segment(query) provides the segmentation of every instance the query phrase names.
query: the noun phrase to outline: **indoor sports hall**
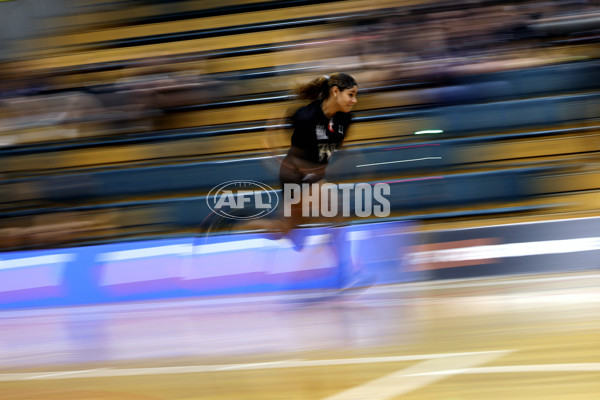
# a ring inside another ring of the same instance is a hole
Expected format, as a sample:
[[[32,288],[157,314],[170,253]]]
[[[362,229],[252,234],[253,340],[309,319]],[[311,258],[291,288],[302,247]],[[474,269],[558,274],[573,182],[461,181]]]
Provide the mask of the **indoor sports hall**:
[[[594,0],[507,1],[379,0],[0,0],[0,282],[0,396],[1,400],[596,400],[600,398],[600,89],[600,3]]]

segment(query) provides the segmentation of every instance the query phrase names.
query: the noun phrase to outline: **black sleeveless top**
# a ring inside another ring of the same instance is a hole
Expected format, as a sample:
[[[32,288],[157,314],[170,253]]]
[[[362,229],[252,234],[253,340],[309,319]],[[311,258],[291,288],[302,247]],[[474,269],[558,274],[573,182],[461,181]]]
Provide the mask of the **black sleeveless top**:
[[[337,149],[344,139],[352,119],[352,115],[348,113],[338,112],[331,118],[327,118],[321,108],[322,100],[318,100],[298,109],[291,118],[291,122],[293,129],[291,141],[291,145],[303,151],[302,158],[315,163],[322,164],[327,164],[330,160],[334,151]]]

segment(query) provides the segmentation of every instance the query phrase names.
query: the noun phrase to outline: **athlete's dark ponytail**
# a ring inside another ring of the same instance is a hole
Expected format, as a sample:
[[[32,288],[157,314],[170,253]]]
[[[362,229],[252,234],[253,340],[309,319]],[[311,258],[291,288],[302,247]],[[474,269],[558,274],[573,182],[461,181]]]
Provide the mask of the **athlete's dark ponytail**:
[[[313,101],[319,99],[326,99],[330,93],[330,88],[337,86],[341,91],[357,86],[356,80],[351,75],[344,73],[335,73],[330,76],[321,76],[305,84],[297,86],[293,91],[299,99]]]

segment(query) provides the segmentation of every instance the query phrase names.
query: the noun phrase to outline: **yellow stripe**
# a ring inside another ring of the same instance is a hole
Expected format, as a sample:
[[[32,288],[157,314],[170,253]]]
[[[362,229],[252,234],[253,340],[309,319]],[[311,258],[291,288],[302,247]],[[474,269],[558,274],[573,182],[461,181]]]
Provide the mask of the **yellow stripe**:
[[[74,54],[33,59],[22,64],[33,70],[42,69],[48,69],[90,64],[143,58],[153,56],[168,56],[183,53],[219,50],[242,46],[264,45],[295,40],[311,40],[322,37],[330,31],[331,27],[324,27],[310,27],[283,29],[219,37],[198,39],[125,48],[121,48],[82,52]]]
[[[563,175],[547,176],[536,179],[533,183],[537,189],[539,188],[540,193],[558,193],[593,190],[600,189],[600,172],[597,171],[593,172],[588,172],[567,174]]]
[[[458,150],[458,158],[463,162],[485,162],[514,159],[548,156],[554,155],[582,153],[600,150],[600,138],[596,135],[590,133],[579,136],[571,136],[555,138],[539,138],[502,143],[485,143],[467,146]]]
[[[214,29],[240,25],[263,23],[293,18],[298,19],[307,19],[331,14],[364,12],[381,8],[398,6],[397,1],[385,1],[352,0],[337,2],[330,4],[307,5],[280,9],[273,9],[227,15],[222,15],[185,20],[148,24],[140,26],[126,26],[100,30],[96,31],[48,37],[41,41],[42,46],[65,46],[104,41],[111,41],[150,35],[159,35],[204,29]],[[78,23],[85,24],[92,24],[100,21],[109,22],[130,18],[133,10],[119,10],[92,14],[79,17]],[[135,8],[135,17],[147,17],[166,13],[166,6],[148,6]],[[169,12],[184,12],[227,5],[220,2],[215,2],[209,7],[198,2],[175,9],[176,4],[168,6],[172,8]],[[232,3],[242,4],[244,2],[237,1]],[[69,19],[65,22],[69,24]]]
[[[383,7],[380,3],[362,1],[347,1],[327,4],[303,6],[280,9],[258,11],[236,14],[197,18],[196,19],[157,23],[138,26],[128,26],[89,32],[45,38],[45,45],[58,46],[64,46],[103,41],[111,41],[151,35],[162,35],[204,29],[214,29],[240,25],[255,24],[290,19],[319,17],[324,15],[338,13],[343,10],[344,13],[367,11]],[[164,13],[165,6],[151,6],[137,9],[136,16],[146,16]],[[119,14],[126,18],[131,16],[131,11],[123,10]]]
[[[121,9],[83,13],[72,15],[55,17],[51,18],[49,22],[55,26],[70,26],[87,25],[86,28],[92,27],[96,25],[113,25],[122,20],[130,19],[132,15],[138,18],[157,16],[165,13],[165,6],[149,5],[151,6],[139,6],[134,8],[128,7]],[[184,3],[175,3],[169,4],[170,10],[166,10],[172,13],[198,11],[211,9],[219,7],[241,5],[255,3],[255,0],[197,0]],[[262,0],[263,4],[274,0]]]

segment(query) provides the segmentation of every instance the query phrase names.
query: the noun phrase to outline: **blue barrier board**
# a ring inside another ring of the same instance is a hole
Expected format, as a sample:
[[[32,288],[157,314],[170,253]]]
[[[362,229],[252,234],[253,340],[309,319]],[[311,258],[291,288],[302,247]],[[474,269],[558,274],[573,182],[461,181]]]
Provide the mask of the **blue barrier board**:
[[[406,254],[410,239],[408,222],[386,222],[333,228],[326,227],[304,228],[296,231],[303,236],[304,247],[298,251],[290,240],[285,238],[275,240],[267,234],[254,233],[214,236],[204,238],[192,237],[141,241],[62,249],[12,252],[0,254],[0,309],[27,307],[44,307],[65,306],[184,297],[328,289],[339,287],[345,275],[352,272],[340,269],[341,261],[353,260],[348,265],[357,266],[374,276],[378,285],[421,280],[423,272],[411,270],[405,266]]]

